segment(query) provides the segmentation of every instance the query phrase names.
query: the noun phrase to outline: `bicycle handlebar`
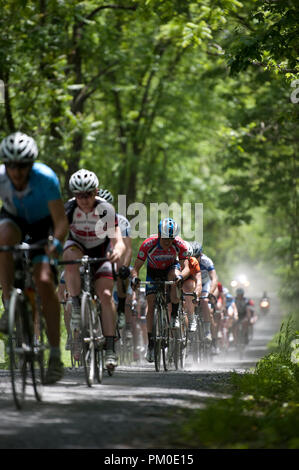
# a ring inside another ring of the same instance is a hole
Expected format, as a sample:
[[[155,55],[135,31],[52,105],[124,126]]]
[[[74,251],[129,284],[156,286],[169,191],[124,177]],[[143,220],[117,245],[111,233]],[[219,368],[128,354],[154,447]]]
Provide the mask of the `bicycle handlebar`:
[[[30,251],[39,250],[48,244],[48,239],[45,239],[33,244],[24,243],[13,245],[4,245],[0,246],[0,251],[7,252],[19,252]]]
[[[61,261],[54,259],[50,260],[50,264],[53,265],[63,265],[80,264],[84,265],[85,264],[94,264],[99,262],[108,261],[110,260],[107,258],[93,258],[86,256],[81,257],[83,258],[72,260]]]
[[[151,285],[155,284],[160,285],[171,285],[175,284],[175,281],[157,280],[155,281],[142,281],[138,284],[141,285],[141,284],[146,285]]]

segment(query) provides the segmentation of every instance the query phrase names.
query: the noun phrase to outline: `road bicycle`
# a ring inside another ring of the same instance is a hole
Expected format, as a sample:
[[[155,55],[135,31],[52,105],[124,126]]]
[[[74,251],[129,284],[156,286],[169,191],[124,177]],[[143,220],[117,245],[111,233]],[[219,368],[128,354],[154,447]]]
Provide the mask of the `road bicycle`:
[[[14,263],[14,282],[9,304],[8,321],[8,344],[9,364],[13,396],[15,405],[17,409],[21,409],[24,405],[26,394],[26,389],[29,384],[33,385],[34,394],[37,401],[41,401],[43,393],[43,385],[45,374],[44,363],[45,353],[49,346],[45,342],[45,323],[42,311],[40,299],[37,293],[33,279],[33,265],[28,252],[40,251],[48,242],[48,240],[35,244],[29,245],[26,243],[10,246],[0,246],[0,252],[12,252]]]
[[[103,378],[105,337],[104,338],[101,321],[101,307],[100,302],[94,291],[94,284],[92,278],[92,265],[100,262],[107,261],[107,258],[94,258],[84,255],[81,259],[65,261],[57,261],[53,260],[53,264],[58,265],[78,264],[82,266],[81,274],[82,278],[81,305],[81,323],[78,334],[81,347],[80,355],[84,369],[87,386],[90,387],[96,383],[101,383]],[[108,369],[109,376],[114,372],[110,369]]]
[[[190,344],[190,353],[192,360],[194,364],[198,364],[204,362],[209,362],[212,360],[212,356],[211,341],[207,341],[205,338],[204,329],[204,322],[202,310],[202,301],[206,297],[198,297],[198,304],[195,308],[196,330],[193,332],[189,332]],[[213,303],[211,303],[212,311],[212,315],[214,312]]]
[[[172,366],[174,345],[173,346],[174,338],[173,330],[170,325],[168,309],[167,286],[175,285],[175,281],[170,281],[158,280],[156,281],[144,281],[139,284],[142,285],[152,285],[157,286],[154,310],[153,323],[153,328],[152,332],[154,344],[154,355],[155,369],[158,373],[161,369],[161,365],[163,362],[163,367],[165,371],[169,370]]]
[[[186,320],[187,314],[184,310],[184,299],[188,296],[193,297],[196,301],[196,293],[188,293],[181,291],[181,296],[179,304],[177,322],[178,320],[178,328],[174,329],[173,336],[174,334],[173,349],[173,357],[174,365],[176,370],[180,369],[184,369],[187,355],[188,353],[188,345],[191,341],[192,333],[188,329],[188,324]]]

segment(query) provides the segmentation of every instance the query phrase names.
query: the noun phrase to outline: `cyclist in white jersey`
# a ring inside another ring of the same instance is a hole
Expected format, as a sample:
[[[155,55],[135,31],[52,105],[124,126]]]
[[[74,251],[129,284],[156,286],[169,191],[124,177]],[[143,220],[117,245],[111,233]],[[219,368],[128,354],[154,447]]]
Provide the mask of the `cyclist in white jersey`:
[[[114,348],[114,342],[116,323],[116,311],[112,293],[114,282],[112,265],[119,262],[124,253],[125,249],[114,207],[103,199],[97,196],[99,182],[97,176],[92,172],[85,169],[81,169],[72,175],[69,182],[69,187],[75,198],[69,200],[65,205],[66,213],[69,219],[70,229],[69,237],[64,246],[63,260],[72,260],[80,258],[84,255],[88,255],[92,257],[104,257],[109,260],[94,266],[95,278],[95,290],[101,302],[103,330],[106,341],[106,366],[117,366],[117,360]],[[74,331],[78,330],[80,323],[80,302],[81,280],[78,265],[65,265],[65,280],[67,290],[72,300],[72,311],[71,326]]]
[[[49,257],[57,257],[62,250],[62,243],[67,233],[68,225],[60,192],[59,180],[53,170],[44,164],[35,162],[38,154],[38,150],[34,139],[23,133],[17,132],[8,136],[2,141],[0,149],[0,157],[4,164],[0,166],[0,198],[4,202],[0,214],[0,245],[14,245],[24,241],[25,237],[29,237],[28,245],[47,239],[51,233],[54,237],[52,246],[32,255],[33,271],[35,284],[40,297],[47,326],[48,339],[50,344],[50,351],[49,366],[44,382],[48,384],[58,381],[63,375],[63,365],[60,358],[60,309],[54,282],[53,273],[49,263]],[[1,319],[0,330],[7,333],[8,325],[8,308],[14,274],[12,253],[0,253],[0,283],[2,287],[3,300],[5,311]]]

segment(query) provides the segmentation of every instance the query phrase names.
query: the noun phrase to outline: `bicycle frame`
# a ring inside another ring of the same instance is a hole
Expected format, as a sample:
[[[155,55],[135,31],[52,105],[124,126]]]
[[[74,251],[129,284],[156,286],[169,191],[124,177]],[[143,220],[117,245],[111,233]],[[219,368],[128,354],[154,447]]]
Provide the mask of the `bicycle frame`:
[[[83,284],[81,290],[81,326],[80,331],[82,350],[82,359],[84,367],[86,382],[89,388],[95,381],[95,377],[101,384],[103,372],[103,351],[105,340],[102,330],[100,314],[100,307],[96,305],[98,298],[94,292],[94,285],[92,279],[91,265],[108,260],[105,258],[93,258],[86,255],[79,259],[64,261],[57,261],[53,260],[52,264],[57,265],[64,265],[77,264],[83,266]]]

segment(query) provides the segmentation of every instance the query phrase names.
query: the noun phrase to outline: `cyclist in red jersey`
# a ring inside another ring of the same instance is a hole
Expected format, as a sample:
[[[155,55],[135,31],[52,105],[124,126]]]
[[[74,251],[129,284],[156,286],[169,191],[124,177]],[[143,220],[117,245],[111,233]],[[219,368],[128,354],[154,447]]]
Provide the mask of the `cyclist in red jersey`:
[[[188,261],[187,257],[188,247],[185,241],[177,236],[179,229],[177,224],[172,218],[167,218],[160,221],[158,228],[158,234],[147,238],[142,244],[139,250],[132,273],[132,286],[135,290],[140,283],[139,272],[145,261],[147,261],[147,281],[164,280],[174,280],[178,283],[184,280],[180,268],[188,268]],[[154,362],[154,345],[152,333],[156,286],[152,285],[146,287],[146,292],[148,308],[147,318],[148,344],[148,349],[146,359],[150,362]],[[171,286],[170,296],[172,305],[171,318],[171,323],[172,327],[176,327],[179,299],[177,295],[175,286]]]

